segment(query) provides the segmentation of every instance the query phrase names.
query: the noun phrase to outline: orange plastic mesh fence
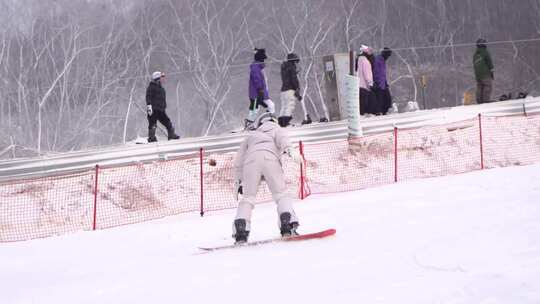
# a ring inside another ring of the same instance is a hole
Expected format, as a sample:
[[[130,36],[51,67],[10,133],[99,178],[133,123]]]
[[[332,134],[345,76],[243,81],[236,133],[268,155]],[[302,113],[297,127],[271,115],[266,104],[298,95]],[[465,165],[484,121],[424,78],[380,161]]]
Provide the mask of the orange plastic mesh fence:
[[[96,228],[98,229],[145,221],[179,213],[198,210],[200,204],[199,159],[196,154],[176,159],[104,169],[99,169],[96,221]]]
[[[482,122],[484,161],[484,168],[490,168],[533,164],[531,163],[540,162],[540,115],[525,117],[521,116],[507,117],[497,117],[481,116]]]
[[[393,179],[393,134],[382,134],[381,135],[367,136],[350,142],[341,140],[314,144],[305,144],[304,153],[306,160],[306,181],[312,194],[316,194],[349,191],[390,183]]]
[[[480,161],[481,157],[479,126],[478,119],[472,119],[444,125],[404,130],[398,130],[397,135],[398,148],[397,146],[397,161],[398,165],[397,174],[398,181],[402,181],[417,178],[432,177],[463,173],[481,169]]]
[[[18,241],[63,234],[69,232],[91,229],[93,209],[93,192],[95,175],[91,172],[73,174],[57,177],[50,177],[4,183],[0,184],[0,242]]]
[[[237,207],[232,187],[235,178],[233,164],[235,153],[208,153],[203,150],[199,153],[173,159],[111,168],[99,168],[81,173],[0,183],[0,242],[18,241],[62,234],[74,231],[100,229],[150,220],[184,212],[207,212]],[[484,168],[531,164],[540,161],[540,115],[525,117],[483,117],[443,125],[396,131],[352,140],[339,140],[321,143],[303,145],[302,150],[305,160],[305,167],[302,174],[299,165],[284,156],[283,163],[289,195],[296,197],[320,193],[331,193],[361,189],[415,178],[432,177],[467,172]],[[266,202],[272,199],[266,183],[262,183],[256,202]]]

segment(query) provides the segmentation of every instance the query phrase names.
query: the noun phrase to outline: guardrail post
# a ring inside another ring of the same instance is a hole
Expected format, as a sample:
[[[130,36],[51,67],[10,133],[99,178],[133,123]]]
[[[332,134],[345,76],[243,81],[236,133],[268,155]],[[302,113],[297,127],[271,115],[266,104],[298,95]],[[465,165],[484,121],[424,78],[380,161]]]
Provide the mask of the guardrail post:
[[[199,151],[200,169],[200,216],[203,217],[204,215],[204,178],[203,161],[204,155],[203,157],[204,152],[202,146]]]
[[[98,187],[98,183],[99,169],[99,165],[96,164],[95,169],[95,177],[94,192],[94,196],[93,215],[93,221],[92,230],[94,231],[96,230],[97,216],[97,207]]]
[[[478,117],[479,127],[480,145],[480,163],[481,169],[484,169],[484,165],[483,146],[483,141],[482,126],[482,122],[481,115],[479,112]]]
[[[299,151],[302,157],[302,161],[303,160],[300,164],[300,198],[302,201],[305,197],[305,186],[304,167],[304,154],[303,145],[302,141],[299,141]]]

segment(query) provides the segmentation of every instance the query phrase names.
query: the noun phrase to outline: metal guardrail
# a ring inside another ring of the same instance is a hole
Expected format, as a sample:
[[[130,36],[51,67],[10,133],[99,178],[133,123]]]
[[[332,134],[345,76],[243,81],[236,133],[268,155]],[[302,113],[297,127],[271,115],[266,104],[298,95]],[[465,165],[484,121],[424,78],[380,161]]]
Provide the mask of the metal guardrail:
[[[0,181],[4,181],[31,177],[57,175],[91,169],[97,164],[101,166],[112,166],[151,161],[198,153],[201,146],[207,152],[221,152],[234,151],[242,140],[245,134],[241,133],[229,133],[213,136],[188,138],[167,142],[160,142],[148,144],[131,144],[92,149],[83,151],[53,154],[41,157],[0,161]],[[403,128],[412,128],[430,125],[443,124],[475,117],[480,113],[484,115],[503,116],[521,114],[525,112],[532,114],[540,114],[540,98],[534,98],[530,98],[477,105],[472,105],[394,114],[383,116],[376,116],[363,119],[362,126],[364,135],[376,134],[391,131],[394,127]],[[325,123],[315,123],[288,129],[292,141],[317,142],[347,138],[347,121],[337,121]]]

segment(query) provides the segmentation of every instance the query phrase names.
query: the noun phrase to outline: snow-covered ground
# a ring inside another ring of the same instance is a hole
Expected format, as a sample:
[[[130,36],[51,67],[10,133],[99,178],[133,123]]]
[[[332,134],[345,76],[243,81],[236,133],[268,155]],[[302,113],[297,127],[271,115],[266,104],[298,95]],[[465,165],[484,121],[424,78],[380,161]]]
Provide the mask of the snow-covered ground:
[[[337,229],[337,235],[326,239],[292,243],[276,243],[255,247],[200,254],[196,246],[218,245],[231,242],[230,233],[234,210],[219,211],[201,218],[195,213],[155,221],[92,232],[84,232],[24,242],[0,244],[0,303],[115,303],[359,303],[540,303],[540,163],[536,165],[487,170],[452,176],[417,180],[336,195],[314,196],[296,204],[303,231],[309,232],[332,227]],[[263,204],[254,211],[252,241],[278,235],[274,204]]]

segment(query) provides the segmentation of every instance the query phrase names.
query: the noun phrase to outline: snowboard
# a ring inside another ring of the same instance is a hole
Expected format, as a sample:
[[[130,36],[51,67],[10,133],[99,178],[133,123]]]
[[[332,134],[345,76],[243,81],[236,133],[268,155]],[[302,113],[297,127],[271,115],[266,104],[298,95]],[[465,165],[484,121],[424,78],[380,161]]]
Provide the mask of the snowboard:
[[[239,244],[235,244],[227,245],[212,247],[200,247],[198,248],[204,252],[210,252],[219,250],[246,247],[251,247],[260,245],[264,244],[280,242],[290,242],[307,240],[314,239],[318,239],[328,237],[333,235],[337,232],[334,228],[325,230],[313,233],[299,235],[295,236],[274,238],[255,241]]]

